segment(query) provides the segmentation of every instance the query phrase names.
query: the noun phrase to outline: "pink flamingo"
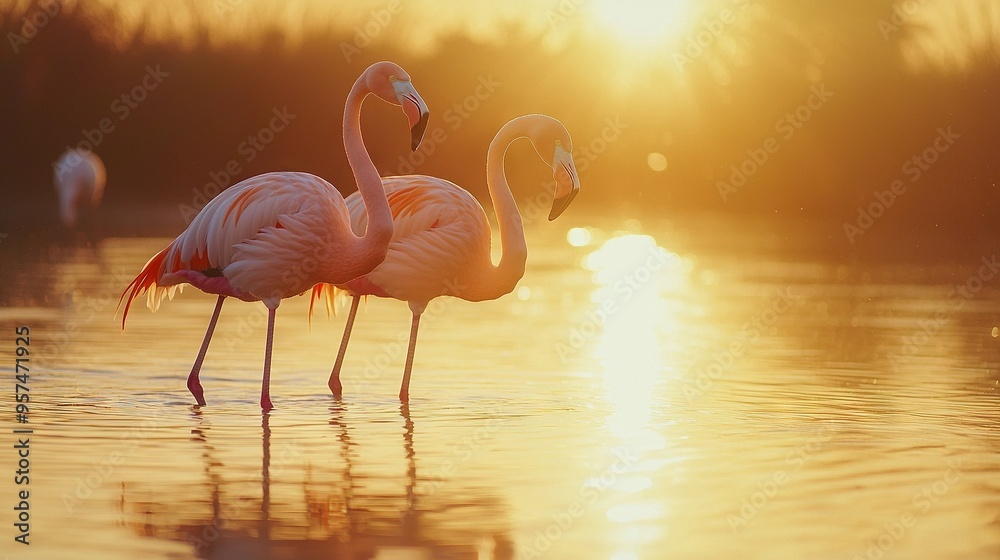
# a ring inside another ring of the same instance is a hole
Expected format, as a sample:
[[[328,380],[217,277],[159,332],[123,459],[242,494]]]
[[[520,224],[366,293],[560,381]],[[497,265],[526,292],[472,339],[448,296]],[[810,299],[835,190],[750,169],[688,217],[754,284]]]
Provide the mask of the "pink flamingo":
[[[329,381],[330,390],[338,398],[343,394],[339,376],[361,295],[371,295],[407,301],[412,314],[408,350],[399,397],[402,402],[408,402],[408,391],[420,317],[431,299],[446,294],[470,301],[492,300],[511,292],[524,273],[527,251],[520,215],[504,174],[503,161],[508,146],[517,139],[527,137],[541,158],[553,168],[556,185],[549,221],[563,212],[579,190],[579,180],[572,157],[572,141],[565,127],[556,119],[543,115],[526,115],[511,120],[500,129],[491,143],[487,157],[487,186],[498,217],[502,255],[499,264],[494,266],[491,259],[491,231],[485,211],[471,194],[449,181],[422,175],[387,177],[382,179],[394,221],[394,230],[385,260],[368,274],[344,283],[327,283],[314,285],[310,309],[311,314],[315,303],[325,297],[328,312],[334,308],[337,291],[344,291],[353,296],[344,336]],[[347,201],[354,230],[363,230],[368,220],[365,204],[358,196],[350,195]]]
[[[106,169],[100,158],[91,151],[83,149],[68,149],[57,161],[54,168],[54,185],[59,199],[60,217],[64,225],[68,228],[76,227],[80,211],[92,211],[97,208],[102,198],[106,181]]]
[[[378,173],[365,148],[360,130],[360,111],[363,100],[370,92],[388,103],[401,106],[410,124],[413,150],[417,147],[427,124],[428,110],[404,70],[393,63],[381,62],[368,67],[355,83],[348,95],[344,118],[344,141],[350,165],[358,184],[358,194],[373,218],[360,237],[352,231],[348,207],[335,186],[309,173],[283,172],[262,174],[234,184],[207,204],[183,233],[150,260],[121,296],[125,302],[122,329],[132,300],[142,293],[148,293],[148,305],[154,312],[164,297],[171,297],[188,282],[203,291],[219,296],[199,353],[186,383],[199,405],[205,404],[199,373],[225,299],[228,295],[246,301],[262,301],[269,310],[260,404],[263,411],[270,411],[269,383],[275,312],[281,300],[305,292],[318,282],[343,283],[373,270],[384,258],[393,229],[391,214]]]

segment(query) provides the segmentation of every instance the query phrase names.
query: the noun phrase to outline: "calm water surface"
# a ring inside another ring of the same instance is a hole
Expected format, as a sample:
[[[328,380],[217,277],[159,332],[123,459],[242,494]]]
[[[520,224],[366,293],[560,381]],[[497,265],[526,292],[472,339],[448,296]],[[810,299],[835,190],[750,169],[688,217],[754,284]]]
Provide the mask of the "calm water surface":
[[[189,289],[154,314],[138,304],[123,334],[113,316],[121,289],[165,239],[107,239],[92,248],[17,248],[8,237],[0,283],[7,380],[0,406],[13,409],[14,326],[31,327],[31,546],[13,544],[14,436],[4,429],[1,556],[32,559],[587,558],[617,560],[676,558],[1000,558],[1000,342],[993,337],[1000,297],[992,281],[974,282],[980,263],[954,266],[842,265],[769,252],[691,250],[666,230],[642,232],[635,224],[579,232],[568,243],[565,229],[541,228],[529,237],[529,267],[515,294],[480,304],[440,298],[422,320],[409,407],[396,402],[410,317],[404,303],[372,299],[361,309],[344,370],[345,399],[335,402],[325,385],[347,314],[307,322],[307,298],[288,299],[279,309],[271,393],[277,409],[263,418],[257,408],[265,319],[262,305],[228,300],[202,374],[208,405],[197,407],[183,385],[213,306],[213,297]]]

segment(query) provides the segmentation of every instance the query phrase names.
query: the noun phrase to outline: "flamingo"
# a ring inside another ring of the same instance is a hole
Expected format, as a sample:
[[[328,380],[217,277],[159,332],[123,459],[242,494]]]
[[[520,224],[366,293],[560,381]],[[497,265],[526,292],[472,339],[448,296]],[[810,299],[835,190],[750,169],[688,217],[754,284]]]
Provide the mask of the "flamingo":
[[[385,260],[372,271],[346,283],[320,283],[313,287],[310,315],[317,301],[325,300],[327,311],[333,310],[337,293],[345,292],[353,297],[342,341],[328,384],[335,397],[342,397],[342,385],[339,377],[361,296],[373,295],[407,301],[412,314],[407,355],[399,396],[401,402],[408,402],[410,379],[420,317],[428,304],[435,296],[450,295],[469,301],[492,300],[511,292],[524,273],[527,251],[520,215],[504,174],[503,165],[506,149],[517,139],[527,137],[539,155],[553,170],[556,185],[549,221],[562,214],[579,190],[579,179],[572,157],[572,140],[561,122],[549,116],[537,114],[518,117],[506,123],[492,140],[487,157],[487,186],[498,218],[502,256],[498,265],[494,266],[491,259],[491,230],[484,210],[473,196],[455,184],[440,178],[418,175],[387,177],[382,179],[394,222],[394,229]],[[351,195],[346,200],[354,230],[363,230],[368,220],[366,206],[358,196]]]
[[[90,150],[70,148],[63,153],[54,166],[54,184],[59,200],[60,219],[67,228],[76,227],[80,211],[91,211],[98,206],[102,198],[106,181],[106,169],[100,158]]]
[[[391,214],[377,171],[364,146],[360,126],[360,111],[363,100],[370,93],[391,104],[401,106],[409,121],[413,151],[417,148],[427,125],[428,109],[404,70],[391,62],[379,62],[367,68],[354,84],[346,101],[343,135],[349,163],[358,184],[358,193],[372,216],[367,228],[357,237],[351,227],[348,208],[338,190],[327,181],[306,172],[274,172],[251,177],[226,189],[201,210],[184,232],[151,259],[123,292],[119,305],[124,301],[123,330],[131,301],[146,292],[149,308],[155,312],[164,297],[170,297],[186,283],[218,297],[203,343],[186,383],[199,405],[206,405],[199,374],[225,298],[231,296],[247,302],[260,301],[269,309],[260,403],[265,413],[273,408],[269,394],[270,371],[275,314],[281,300],[305,292],[318,282],[342,283],[372,271],[384,258],[393,229]]]

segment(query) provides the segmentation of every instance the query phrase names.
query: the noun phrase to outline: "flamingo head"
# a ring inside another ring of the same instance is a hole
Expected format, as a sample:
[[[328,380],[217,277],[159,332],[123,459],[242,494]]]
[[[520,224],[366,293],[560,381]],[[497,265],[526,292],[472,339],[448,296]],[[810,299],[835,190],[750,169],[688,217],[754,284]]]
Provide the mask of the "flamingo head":
[[[536,151],[542,159],[548,163],[552,169],[555,182],[553,205],[548,218],[550,221],[556,219],[569,205],[580,189],[579,177],[572,156],[572,140],[567,130],[561,122],[548,116],[538,115],[541,119],[538,124],[528,136]]]
[[[429,111],[426,104],[413,86],[409,75],[399,66],[391,62],[379,62],[369,67],[366,71],[368,89],[382,100],[394,105],[401,106],[407,118],[411,132],[411,150],[415,151],[418,147],[426,129],[429,117]]]

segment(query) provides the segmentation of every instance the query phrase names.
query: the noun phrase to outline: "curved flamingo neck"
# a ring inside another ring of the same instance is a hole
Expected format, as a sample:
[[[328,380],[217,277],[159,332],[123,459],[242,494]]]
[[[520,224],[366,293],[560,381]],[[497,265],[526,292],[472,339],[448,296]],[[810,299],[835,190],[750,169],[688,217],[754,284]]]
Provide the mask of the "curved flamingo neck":
[[[380,176],[365,147],[361,131],[361,107],[365,98],[371,91],[367,85],[367,73],[364,73],[354,84],[348,96],[344,115],[343,134],[346,153],[368,216],[368,224],[364,235],[358,238],[352,255],[341,260],[342,273],[351,278],[370,272],[385,258],[387,247],[393,232],[392,215]]]
[[[499,263],[495,266],[490,262],[485,263],[484,270],[475,289],[479,299],[494,299],[511,292],[524,273],[527,256],[527,249],[523,230],[522,219],[515,202],[504,172],[504,161],[506,152],[511,143],[522,137],[526,137],[534,124],[530,117],[520,117],[505,124],[497,133],[490,145],[487,157],[487,184],[491,200],[497,215],[502,253]]]

